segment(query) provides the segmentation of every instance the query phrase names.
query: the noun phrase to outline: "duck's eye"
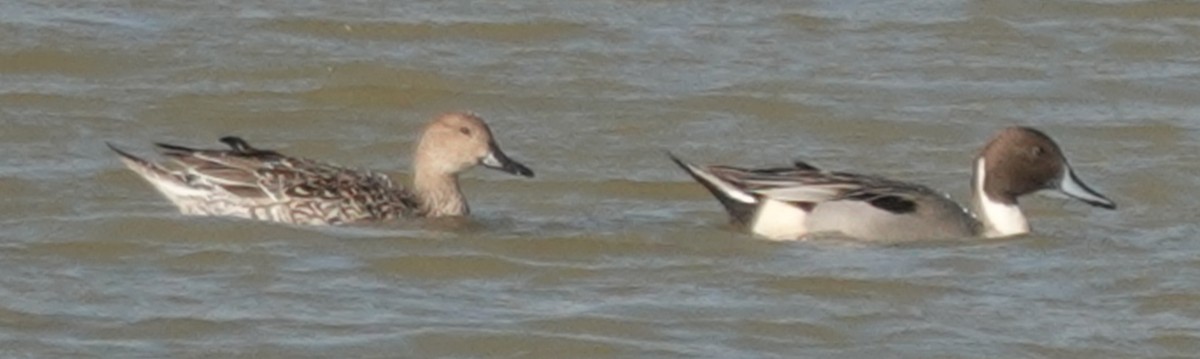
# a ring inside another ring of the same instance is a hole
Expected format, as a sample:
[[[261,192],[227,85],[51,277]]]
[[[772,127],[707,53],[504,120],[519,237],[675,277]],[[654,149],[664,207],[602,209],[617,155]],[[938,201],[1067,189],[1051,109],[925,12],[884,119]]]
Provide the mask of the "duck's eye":
[[[1039,146],[1035,146],[1031,148],[1031,151],[1032,155],[1036,157],[1040,157],[1046,151],[1041,147]]]
[[[471,131],[470,129],[465,127],[461,127],[460,129],[459,127],[459,132],[465,135],[469,136],[471,135]]]

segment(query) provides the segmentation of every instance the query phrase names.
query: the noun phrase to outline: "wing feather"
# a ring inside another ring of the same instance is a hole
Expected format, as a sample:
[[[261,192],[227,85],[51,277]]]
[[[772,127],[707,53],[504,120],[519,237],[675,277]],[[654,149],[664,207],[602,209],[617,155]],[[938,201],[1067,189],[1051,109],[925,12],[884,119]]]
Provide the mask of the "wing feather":
[[[916,205],[915,196],[939,193],[924,186],[867,175],[822,170],[805,162],[796,161],[793,167],[750,169],[725,166],[709,166],[708,168],[715,176],[748,193],[784,202],[812,205],[830,201],[862,201],[878,208],[893,212],[906,212],[914,210]]]
[[[170,144],[157,144],[163,155],[171,159],[187,173],[189,183],[196,186],[219,188],[236,197],[268,199],[276,201],[286,200],[295,202],[318,201],[325,202],[334,201],[350,207],[362,207],[368,212],[375,210],[395,210],[396,203],[416,208],[416,200],[411,193],[395,185],[388,176],[370,171],[352,169],[316,161],[286,156],[274,151],[262,150],[252,147],[242,139],[226,137],[222,139],[232,149],[196,149]]]

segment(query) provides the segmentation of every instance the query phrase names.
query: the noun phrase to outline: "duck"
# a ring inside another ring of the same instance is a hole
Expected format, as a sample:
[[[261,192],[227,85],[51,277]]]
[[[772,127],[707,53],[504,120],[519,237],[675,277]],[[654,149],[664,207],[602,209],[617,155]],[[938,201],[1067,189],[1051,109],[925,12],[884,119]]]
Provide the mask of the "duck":
[[[470,209],[458,181],[460,174],[479,165],[524,177],[534,177],[534,172],[523,164],[507,156],[498,145],[491,130],[481,116],[470,112],[452,112],[437,116],[426,124],[415,148],[411,189],[398,185],[388,176],[375,171],[350,168],[315,160],[289,156],[273,150],[256,148],[239,136],[226,136],[218,140],[229,148],[199,149],[164,143],[155,143],[159,153],[170,161],[152,162],[124,150],[111,143],[106,144],[130,170],[149,183],[185,215],[238,217],[255,220],[304,225],[335,225],[403,218],[468,216]]]
[[[868,241],[910,241],[982,237],[1001,238],[1030,233],[1030,226],[1017,200],[1025,195],[1045,190],[1056,191],[1095,207],[1114,210],[1117,204],[1081,181],[1056,142],[1042,131],[1030,127],[1014,126],[998,131],[975,156],[972,174],[972,210],[958,204],[943,193],[922,185],[871,175],[824,170],[803,161],[795,161],[792,166],[763,168],[746,168],[718,165],[701,166],[690,163],[669,152],[670,159],[704,187],[721,203],[734,224],[745,228],[754,234],[772,240],[800,240],[824,233]]]

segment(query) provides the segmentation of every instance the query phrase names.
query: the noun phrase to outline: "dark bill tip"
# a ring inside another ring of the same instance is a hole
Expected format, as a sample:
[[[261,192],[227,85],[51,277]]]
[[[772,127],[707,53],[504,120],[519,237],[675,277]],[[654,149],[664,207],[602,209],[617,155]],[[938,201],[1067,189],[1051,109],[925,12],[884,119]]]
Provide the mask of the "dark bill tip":
[[[1098,207],[1110,210],[1115,210],[1118,206],[1113,202],[1109,201],[1107,202],[1103,202],[1084,200],[1084,202],[1096,207]]]
[[[522,164],[514,161],[510,161],[501,169],[507,172],[525,177],[531,178],[535,176],[534,172],[530,169]]]
[[[1113,202],[1108,198],[1102,197],[1105,201],[1094,201],[1094,199],[1087,199],[1075,197],[1080,201],[1092,205],[1092,207],[1097,207],[1105,209],[1117,209],[1117,203]],[[1096,194],[1099,195],[1099,193]]]
[[[1116,209],[1116,204],[1112,201],[1098,192],[1092,189],[1077,178],[1073,171],[1072,172],[1069,168],[1059,183],[1059,190],[1067,195],[1090,205],[1111,210]]]
[[[487,156],[482,159],[480,163],[486,167],[503,171],[508,173],[530,178],[534,177],[534,172],[523,164],[509,158],[501,151],[493,146],[493,150]]]

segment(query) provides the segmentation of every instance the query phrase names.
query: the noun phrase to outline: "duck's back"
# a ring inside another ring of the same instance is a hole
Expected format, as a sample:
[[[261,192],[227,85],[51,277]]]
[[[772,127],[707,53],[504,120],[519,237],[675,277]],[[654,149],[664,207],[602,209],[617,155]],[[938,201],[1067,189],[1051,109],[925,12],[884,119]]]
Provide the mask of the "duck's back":
[[[227,216],[297,224],[339,224],[392,218],[413,215],[418,207],[413,195],[396,184],[386,175],[370,171],[352,169],[312,160],[290,157],[275,152],[254,149],[237,138],[229,150],[203,150],[159,143],[162,153],[178,165],[173,169],[147,161],[115,148],[129,167],[151,183],[178,207],[182,213],[192,215]]]
[[[726,207],[736,222],[746,225],[755,233],[777,240],[791,240],[818,233],[835,233],[863,240],[895,241],[970,237],[978,234],[980,226],[976,219],[962,207],[942,194],[925,186],[871,175],[823,170],[799,160],[790,167],[751,169],[726,166],[697,167],[672,157],[678,164],[709,189]]]

